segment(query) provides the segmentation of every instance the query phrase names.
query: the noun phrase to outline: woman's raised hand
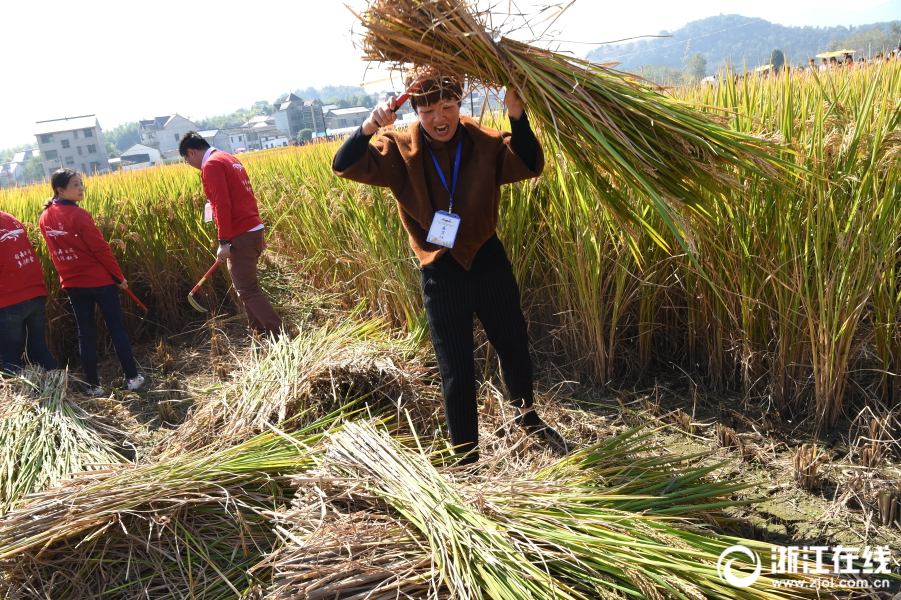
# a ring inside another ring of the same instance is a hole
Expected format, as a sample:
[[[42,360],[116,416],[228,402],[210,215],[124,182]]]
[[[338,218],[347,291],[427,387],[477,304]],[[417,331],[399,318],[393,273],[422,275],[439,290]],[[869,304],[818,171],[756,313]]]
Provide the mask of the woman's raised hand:
[[[381,127],[392,125],[397,119],[397,115],[394,111],[397,109],[396,100],[392,95],[387,102],[382,102],[377,105],[362,126],[363,133],[366,135],[372,135]]]

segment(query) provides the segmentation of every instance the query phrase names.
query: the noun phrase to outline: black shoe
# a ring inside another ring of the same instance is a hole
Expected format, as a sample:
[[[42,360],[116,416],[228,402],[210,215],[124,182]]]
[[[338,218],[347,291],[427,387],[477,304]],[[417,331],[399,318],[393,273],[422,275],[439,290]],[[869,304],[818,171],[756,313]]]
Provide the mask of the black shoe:
[[[454,471],[462,475],[476,475],[482,470],[483,466],[479,461],[480,456],[478,451],[472,451],[465,454],[457,454],[453,467]]]
[[[527,412],[519,414],[514,418],[514,422],[525,430],[528,435],[536,437],[547,443],[551,450],[556,454],[560,456],[566,456],[570,451],[570,446],[563,436],[553,428],[544,422],[533,409]]]

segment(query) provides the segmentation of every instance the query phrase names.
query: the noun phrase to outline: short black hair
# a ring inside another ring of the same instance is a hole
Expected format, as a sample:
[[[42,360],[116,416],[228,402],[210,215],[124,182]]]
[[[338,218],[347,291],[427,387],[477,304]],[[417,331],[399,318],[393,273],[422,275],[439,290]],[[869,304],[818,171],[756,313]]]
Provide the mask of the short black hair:
[[[180,138],[178,150],[180,155],[185,158],[188,149],[205,150],[210,148],[210,144],[196,131],[189,131]]]
[[[458,78],[451,76],[436,76],[426,77],[422,80],[417,91],[413,93],[410,99],[411,106],[415,109],[421,106],[428,106],[442,100],[458,101],[462,100],[463,94],[462,84]],[[409,88],[412,83],[412,81],[407,83]]]

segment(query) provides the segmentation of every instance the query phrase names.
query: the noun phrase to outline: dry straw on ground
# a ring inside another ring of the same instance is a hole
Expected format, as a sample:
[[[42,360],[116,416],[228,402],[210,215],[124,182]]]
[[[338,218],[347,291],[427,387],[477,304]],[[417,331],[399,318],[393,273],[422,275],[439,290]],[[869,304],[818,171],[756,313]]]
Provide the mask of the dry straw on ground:
[[[416,397],[414,385],[422,375],[416,351],[403,345],[403,341],[389,335],[383,322],[374,320],[362,322],[348,321],[335,327],[328,325],[306,329],[293,338],[285,337],[264,349],[258,347],[250,361],[251,365],[237,384],[223,391],[222,395],[195,408],[186,423],[173,432],[157,448],[160,456],[175,457],[184,452],[212,446],[232,445],[269,430],[270,426],[293,429],[302,427],[355,403],[358,408],[372,407],[410,410],[423,419],[431,417],[437,407],[425,408],[430,402]]]
[[[68,397],[68,370],[46,371],[36,367],[23,370],[16,379],[0,380],[0,514],[22,503],[29,494],[59,485],[63,480],[81,473],[101,470],[127,461],[118,451],[118,445],[128,440],[128,433],[117,427],[116,418],[122,415],[109,414],[95,416],[85,410],[89,403],[75,401]]]
[[[402,592],[418,598],[617,598],[637,593],[652,597],[728,598],[728,591],[715,581],[717,554],[734,539],[717,535],[710,527],[728,525],[720,511],[739,502],[730,497],[747,486],[709,478],[719,465],[701,466],[699,458],[650,442],[652,432],[640,426],[615,434],[561,463],[547,462],[532,450],[533,461],[501,451],[485,452],[486,466],[476,473],[443,467],[447,447],[432,426],[432,405],[414,360],[360,370],[361,349],[377,341],[378,327],[349,323],[315,332],[335,345],[309,353],[313,339],[280,340],[266,351],[251,355],[235,392],[205,401],[241,419],[241,427],[209,417],[203,406],[187,417],[185,439],[161,437],[156,454],[131,467],[112,467],[37,493],[0,519],[0,590],[7,598],[162,598],[185,597],[229,599],[393,598]],[[274,393],[282,402],[251,402],[247,389]],[[779,598],[764,587],[746,591],[749,599]],[[366,411],[355,411],[378,390],[386,393]],[[188,451],[186,446],[201,439],[216,442]],[[418,403],[427,421],[414,422]],[[303,412],[291,412],[293,402],[303,402]],[[381,425],[368,415],[380,410]],[[430,435],[410,437],[417,429]]]

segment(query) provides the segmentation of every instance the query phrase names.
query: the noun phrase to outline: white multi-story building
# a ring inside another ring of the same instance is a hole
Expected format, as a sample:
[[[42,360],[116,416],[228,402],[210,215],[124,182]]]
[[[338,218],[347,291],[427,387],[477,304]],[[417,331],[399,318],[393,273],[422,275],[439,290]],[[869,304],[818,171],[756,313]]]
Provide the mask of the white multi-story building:
[[[156,148],[162,153],[178,150],[178,144],[182,136],[189,131],[196,131],[197,127],[195,123],[177,114],[139,121],[140,144]]]
[[[360,107],[338,108],[332,109],[324,114],[325,123],[328,131],[347,128],[353,128],[362,125],[365,120],[370,116],[372,109],[359,106]]]
[[[86,115],[78,117],[41,121],[37,122],[35,133],[46,177],[61,168],[69,168],[85,174],[103,173],[109,170],[108,155],[101,127],[95,115]]]
[[[240,125],[227,125],[222,129],[228,136],[230,144],[234,153],[239,153],[251,149],[250,142],[250,129]]]
[[[301,129],[310,129],[315,133],[324,133],[326,127],[323,117],[322,102],[317,99],[304,101],[293,93],[289,93],[287,98],[278,106],[274,115],[276,128],[290,138],[294,138]]]

